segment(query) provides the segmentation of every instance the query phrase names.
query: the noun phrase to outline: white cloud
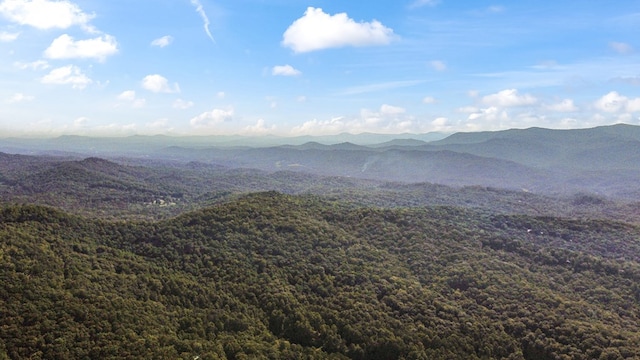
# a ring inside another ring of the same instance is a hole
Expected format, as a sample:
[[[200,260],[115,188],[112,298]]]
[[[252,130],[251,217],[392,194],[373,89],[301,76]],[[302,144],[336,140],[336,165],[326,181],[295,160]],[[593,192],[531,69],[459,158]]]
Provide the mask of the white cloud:
[[[235,111],[231,108],[226,110],[222,109],[214,109],[211,111],[203,113],[191,119],[190,122],[191,125],[196,128],[203,128],[210,127],[217,124],[232,120]]]
[[[398,107],[386,104],[383,104],[380,109],[380,113],[384,115],[391,115],[391,116],[400,114],[404,114],[406,111],[403,107]]]
[[[272,125],[268,127],[266,125],[264,119],[258,119],[255,125],[249,125],[243,128],[243,133],[250,135],[265,135],[270,133],[276,130],[276,126]]]
[[[191,101],[187,101],[180,99],[178,99],[174,101],[173,106],[174,109],[179,109],[184,110],[190,108],[194,106],[194,103]]]
[[[168,80],[164,77],[158,74],[153,74],[151,75],[147,75],[142,81],[142,87],[145,89],[155,93],[179,93],[180,91],[179,85],[176,83],[172,88],[169,84]]]
[[[226,97],[226,93],[224,91],[220,91],[215,95],[219,98],[222,99]]]
[[[448,118],[444,117],[439,117],[430,122],[431,127],[430,131],[438,131],[449,132],[454,131],[455,127],[456,124],[449,120]]]
[[[47,61],[43,60],[39,60],[32,62],[28,63],[16,62],[15,61],[14,66],[22,70],[28,70],[26,69],[37,70],[44,70],[49,68],[50,66]]]
[[[382,25],[379,21],[365,22],[358,23],[352,19],[345,13],[331,15],[324,13],[322,9],[309,7],[301,18],[294,21],[284,33],[282,45],[290,48],[297,53],[309,52],[323,49],[350,46],[386,45],[391,42],[393,35],[393,30]]]
[[[620,54],[628,54],[632,52],[633,52],[633,47],[630,45],[626,43],[618,42],[609,42],[609,47],[616,52]]]
[[[169,119],[165,118],[160,118],[153,121],[145,123],[144,128],[142,131],[147,134],[159,134],[171,132],[175,129],[170,126]]]
[[[89,121],[90,119],[86,117],[79,117],[74,120],[73,126],[76,127],[85,127]]]
[[[274,66],[272,69],[272,75],[277,76],[297,76],[303,74],[298,70],[289,65],[283,65],[281,66]]]
[[[382,91],[414,86],[425,82],[422,80],[409,80],[407,81],[397,81],[382,83],[378,83],[359,86],[350,87],[343,90],[335,95],[341,96],[348,95],[354,95]]]
[[[91,39],[74,41],[73,37],[67,34],[63,34],[54,40],[44,53],[45,57],[52,59],[94,58],[100,61],[104,61],[109,56],[116,54],[118,51],[118,44],[115,38],[109,35],[105,35]]]
[[[154,46],[163,48],[169,45],[173,42],[173,37],[168,35],[156,39],[151,42],[151,45]]]
[[[482,97],[482,102],[486,105],[500,107],[513,107],[531,105],[537,103],[537,99],[529,94],[519,95],[517,89],[506,89],[494,94],[489,95]]]
[[[447,65],[442,61],[438,60],[434,60],[429,63],[432,68],[437,71],[444,71],[447,69]]]
[[[628,112],[640,112],[640,97],[637,98],[627,100],[629,101],[627,102],[626,108]]]
[[[33,96],[26,95],[22,93],[16,93],[6,100],[7,103],[13,103],[26,102],[34,100]]]
[[[0,42],[11,42],[15,40],[19,37],[20,33],[11,33],[3,31],[1,32],[0,33]]]
[[[191,4],[195,7],[197,13],[199,14],[203,21],[204,27],[205,32],[211,41],[215,42],[215,41],[209,29],[210,23],[209,19],[200,1],[198,0],[191,0]]]
[[[297,103],[298,102],[303,103],[307,101],[307,97],[303,95],[301,95],[296,98]]]
[[[350,117],[340,116],[325,120],[320,120],[316,119],[308,121],[291,129],[291,135],[316,135],[320,134],[327,135],[345,132],[357,134],[365,132],[388,133],[421,132],[428,131],[430,125],[427,123],[416,122],[414,117],[407,114],[404,108],[384,104],[377,112],[363,108],[358,116]]]
[[[146,100],[144,99],[137,98],[136,92],[133,90],[126,90],[117,96],[118,100],[131,103],[131,106],[135,108],[141,108],[145,106],[146,104]]]
[[[427,97],[423,98],[422,103],[427,104],[432,104],[436,103],[437,100],[433,97],[429,96],[425,96]]]
[[[136,98],[136,94],[134,90],[127,90],[118,95],[117,98],[118,100],[127,101],[134,101]]]
[[[494,121],[498,120],[501,121],[505,121],[509,119],[508,113],[504,110],[502,110],[495,106],[491,106],[491,107],[483,109],[478,109],[478,111],[470,114],[468,117],[468,120],[473,121]]]
[[[78,25],[89,31],[93,31],[93,29],[89,24],[90,20],[96,16],[92,14],[86,14],[75,4],[66,0],[57,1],[45,0],[4,0],[0,5],[0,14],[10,21],[18,24],[31,26],[42,30],[58,28],[59,29],[65,29],[75,25]]]
[[[560,102],[555,104],[547,105],[546,104],[545,108],[552,111],[561,112],[573,112],[578,111],[578,108],[574,103],[572,99],[565,99]]]
[[[61,67],[53,69],[50,73],[41,78],[41,83],[46,84],[68,85],[72,85],[73,89],[84,89],[88,85],[94,82],[88,77],[76,66],[72,65],[67,66]]]
[[[612,113],[623,111],[630,112],[640,112],[640,97],[631,99],[616,92],[612,91],[595,101],[594,106],[597,109],[605,112]]]

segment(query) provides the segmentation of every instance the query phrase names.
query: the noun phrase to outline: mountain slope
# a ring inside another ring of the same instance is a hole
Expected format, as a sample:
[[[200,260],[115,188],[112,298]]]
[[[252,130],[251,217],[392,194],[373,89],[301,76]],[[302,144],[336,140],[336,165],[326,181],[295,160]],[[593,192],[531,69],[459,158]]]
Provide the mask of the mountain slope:
[[[0,357],[79,358],[172,358],[233,359],[245,357],[290,358],[414,359],[480,359],[631,358],[640,356],[640,287],[640,227],[607,221],[582,221],[545,217],[493,215],[447,207],[391,210],[349,207],[312,198],[262,193],[158,223],[114,223],[92,221],[33,206],[4,208],[0,213],[1,290],[5,297],[0,314]]]

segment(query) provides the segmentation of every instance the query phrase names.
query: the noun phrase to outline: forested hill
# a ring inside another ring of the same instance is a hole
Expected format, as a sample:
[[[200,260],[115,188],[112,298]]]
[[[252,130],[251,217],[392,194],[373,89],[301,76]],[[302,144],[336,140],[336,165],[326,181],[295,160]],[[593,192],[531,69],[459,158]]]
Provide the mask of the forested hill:
[[[242,197],[235,201],[158,222],[109,222],[88,219],[37,206],[5,206],[0,212],[0,358],[65,359],[79,358],[122,359],[159,358],[239,359],[248,358],[293,359],[619,359],[640,357],[640,227],[600,219],[591,221],[517,215],[493,215],[451,207],[404,209],[354,208],[308,196],[291,196],[270,192]]]

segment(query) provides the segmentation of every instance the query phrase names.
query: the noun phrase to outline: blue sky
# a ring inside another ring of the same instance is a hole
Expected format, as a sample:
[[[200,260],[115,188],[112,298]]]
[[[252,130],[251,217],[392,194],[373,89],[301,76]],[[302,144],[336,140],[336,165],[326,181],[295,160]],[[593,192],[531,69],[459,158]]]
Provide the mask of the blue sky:
[[[537,126],[551,128],[581,128],[622,122],[640,125],[640,3],[636,1],[537,1],[505,2],[429,0],[358,2],[354,1],[246,0],[0,0],[0,136],[20,136],[168,134],[322,135],[346,132],[410,133],[493,130]]]

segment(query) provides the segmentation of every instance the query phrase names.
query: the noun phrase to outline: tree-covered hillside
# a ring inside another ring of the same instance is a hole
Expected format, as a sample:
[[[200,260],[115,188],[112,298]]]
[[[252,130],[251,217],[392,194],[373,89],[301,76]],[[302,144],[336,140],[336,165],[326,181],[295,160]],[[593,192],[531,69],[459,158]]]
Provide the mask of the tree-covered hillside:
[[[241,197],[237,200],[158,222],[108,222],[80,217],[37,206],[4,206],[0,215],[0,358],[65,359],[78,358],[289,359],[307,358],[398,359],[615,359],[640,358],[640,227],[606,220],[573,220],[525,215],[499,215],[454,207],[396,208],[353,207],[308,196],[291,196],[270,192]]]

